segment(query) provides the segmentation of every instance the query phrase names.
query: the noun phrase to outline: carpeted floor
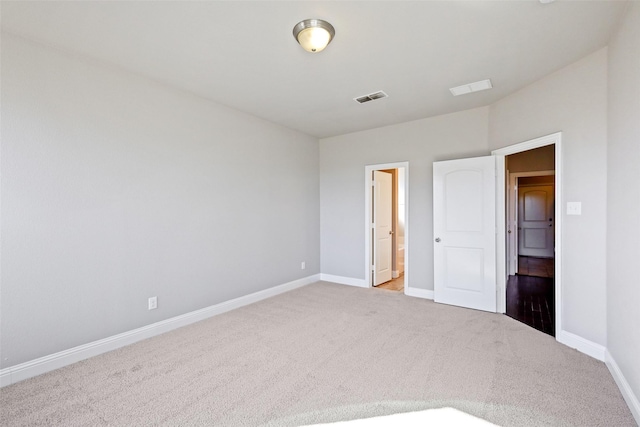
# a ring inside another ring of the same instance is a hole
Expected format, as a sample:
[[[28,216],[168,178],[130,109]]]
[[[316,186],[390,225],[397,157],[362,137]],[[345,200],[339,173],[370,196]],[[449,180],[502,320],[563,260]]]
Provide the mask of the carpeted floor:
[[[553,338],[505,316],[447,306],[393,292],[320,282],[1,389],[0,394],[0,424],[4,426],[92,426],[96,425],[129,426],[165,425],[289,426],[354,419],[435,408],[450,407],[498,425],[513,426],[635,426],[634,419],[604,364],[556,342]]]

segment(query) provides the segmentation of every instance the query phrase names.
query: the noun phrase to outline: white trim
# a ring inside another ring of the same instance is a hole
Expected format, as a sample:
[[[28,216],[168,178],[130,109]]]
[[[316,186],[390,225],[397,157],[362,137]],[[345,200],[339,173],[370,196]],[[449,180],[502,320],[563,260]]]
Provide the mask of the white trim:
[[[544,176],[555,175],[555,170],[545,170],[541,171],[519,172],[514,172],[509,174],[510,176],[521,177],[529,177]],[[537,185],[543,185],[541,184],[534,184]]]
[[[365,248],[364,252],[365,272],[364,287],[372,287],[371,270],[372,261],[371,258],[371,212],[372,200],[371,196],[372,180],[372,172],[378,170],[397,169],[404,168],[405,188],[405,218],[404,251],[404,272],[405,294],[406,294],[409,282],[409,255],[410,251],[409,212],[410,208],[409,187],[410,183],[409,170],[409,161],[400,162],[370,165],[365,166]]]
[[[506,163],[504,155],[492,153],[496,159],[495,165],[496,173],[496,196],[495,200],[496,206],[495,222],[496,238],[495,246],[496,256],[495,261],[496,269],[495,273],[496,283],[496,313],[506,313],[506,295],[507,275],[502,273],[508,270],[506,257],[501,256],[500,247],[501,241],[504,245],[505,238],[501,237],[504,233],[505,225],[507,220],[505,215],[506,209],[506,201],[505,184],[506,178],[505,173]]]
[[[562,330],[556,333],[556,340],[561,343],[567,346],[575,349],[587,355],[604,362],[605,358],[606,347],[583,338],[567,331]]]
[[[418,288],[414,288],[406,287],[405,285],[405,295],[409,296],[414,297],[422,298],[432,300],[434,299],[434,291],[432,290],[427,290]]]
[[[554,144],[555,158],[555,257],[555,331],[562,331],[562,254],[562,208],[564,201],[562,195],[562,163],[562,131],[492,151],[492,155],[505,156],[545,146]],[[506,250],[506,222],[502,221],[502,226],[497,227],[497,259],[503,260],[498,266],[498,284],[500,288],[498,304],[498,312],[504,313],[506,309],[506,281],[507,277]],[[506,185],[498,186],[497,203],[498,214],[502,213],[503,219],[506,199]],[[504,282],[504,286],[499,285]]]
[[[320,276],[320,280],[334,283],[353,286],[360,287],[368,287],[364,279],[359,279],[341,276],[330,275],[322,273]]]
[[[560,140],[563,132],[557,132],[555,133],[530,140],[512,145],[499,149],[493,150],[491,154],[503,155],[505,156],[522,152],[548,145],[551,145],[557,143],[554,141]]]
[[[42,357],[0,370],[0,388],[74,363],[101,354],[108,352],[145,339],[150,338],[181,327],[257,302],[321,280],[321,274],[316,274],[277,286],[174,317],[139,328]]]
[[[613,357],[607,348],[605,352],[605,362],[609,370],[620,390],[622,395],[630,409],[633,416],[637,424],[640,425],[640,401],[633,391]]]

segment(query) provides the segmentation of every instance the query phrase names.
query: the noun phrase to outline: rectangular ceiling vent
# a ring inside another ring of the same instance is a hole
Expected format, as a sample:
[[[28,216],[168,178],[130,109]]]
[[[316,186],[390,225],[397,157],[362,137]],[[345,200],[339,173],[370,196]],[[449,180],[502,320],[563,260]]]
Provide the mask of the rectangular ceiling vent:
[[[354,98],[355,101],[361,104],[371,101],[388,97],[386,93],[382,91],[377,92],[366,95]]]
[[[484,80],[459,86],[450,89],[453,96],[457,96],[471,93],[484,90],[491,89],[492,85],[490,79]]]

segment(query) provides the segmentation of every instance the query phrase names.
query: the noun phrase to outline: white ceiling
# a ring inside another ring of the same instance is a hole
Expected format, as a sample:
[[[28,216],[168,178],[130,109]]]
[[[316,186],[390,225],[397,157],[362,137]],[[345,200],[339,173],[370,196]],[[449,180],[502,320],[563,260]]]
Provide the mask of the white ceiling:
[[[321,138],[487,105],[606,45],[625,8],[625,1],[581,1],[559,0],[546,6],[535,0],[486,1],[260,1],[171,1],[105,2],[89,1],[1,2],[2,30],[122,67],[265,119]],[[292,35],[293,25],[305,18],[321,18],[333,23],[337,36],[325,51],[311,55],[298,46]],[[448,88],[488,78],[492,80],[494,89],[454,98]],[[383,89],[390,97],[360,105],[352,98]]]

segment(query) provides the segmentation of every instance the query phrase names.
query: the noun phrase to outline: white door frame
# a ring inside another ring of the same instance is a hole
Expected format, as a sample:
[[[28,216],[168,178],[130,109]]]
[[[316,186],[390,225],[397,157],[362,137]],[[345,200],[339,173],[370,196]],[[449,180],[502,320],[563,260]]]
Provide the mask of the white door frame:
[[[498,163],[502,165],[502,173],[498,175],[497,202],[497,249],[498,311],[502,313],[506,312],[506,285],[508,273],[506,259],[506,185],[504,173],[505,156],[549,145],[555,144],[555,263],[555,320],[556,340],[562,330],[562,232],[562,208],[563,204],[562,191],[562,131],[552,134],[492,151],[492,154],[499,158]]]
[[[517,273],[518,239],[518,201],[518,193],[517,180],[521,177],[530,177],[555,175],[555,170],[510,173],[507,169],[508,188],[507,201],[508,205],[507,210],[507,229],[512,226],[512,233],[507,236],[507,265],[508,275],[513,275]],[[514,222],[511,224],[508,222]]]
[[[406,294],[409,287],[409,258],[410,244],[409,221],[409,161],[401,162],[371,165],[365,166],[365,287],[372,287],[372,277],[371,266],[373,262],[371,251],[372,244],[371,237],[371,226],[372,220],[371,216],[372,196],[372,172],[378,170],[399,169],[404,167],[405,189],[404,187],[405,204],[404,225],[405,223],[404,248],[404,293]]]

